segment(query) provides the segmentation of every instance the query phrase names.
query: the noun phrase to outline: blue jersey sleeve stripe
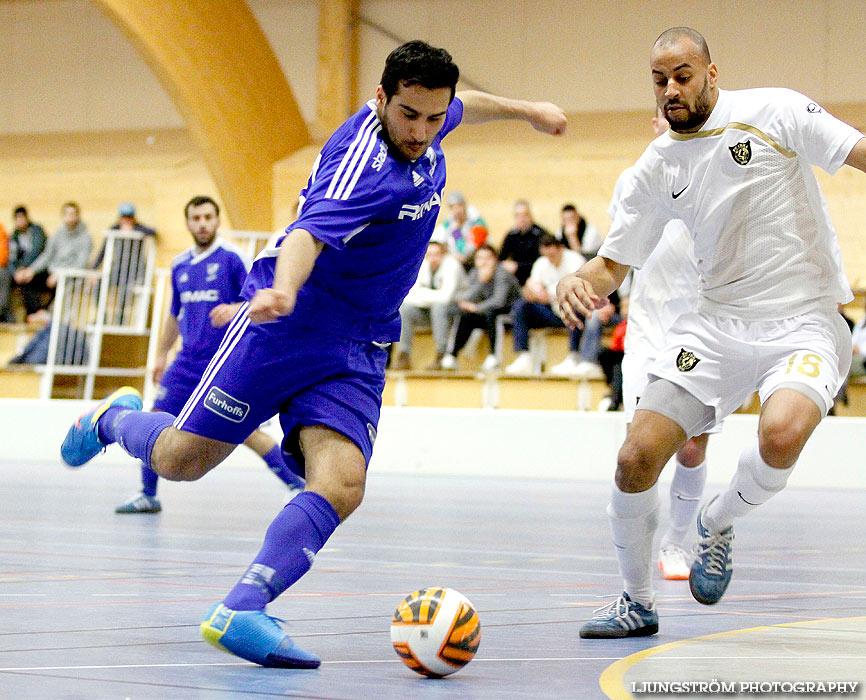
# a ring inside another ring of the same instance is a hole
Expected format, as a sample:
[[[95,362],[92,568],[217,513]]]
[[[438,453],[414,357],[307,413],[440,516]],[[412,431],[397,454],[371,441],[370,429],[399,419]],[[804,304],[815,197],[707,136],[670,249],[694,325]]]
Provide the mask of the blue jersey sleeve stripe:
[[[350,182],[354,183],[365,165],[373,143],[375,143],[375,137],[380,128],[377,121],[366,126],[364,130],[363,138],[358,146],[355,150],[352,160],[343,175],[340,185],[333,194],[333,199],[341,199],[345,200],[351,192],[351,187],[347,188]]]
[[[343,200],[347,200],[351,194],[361,174],[369,159],[371,153],[378,140],[377,136],[381,129],[381,124],[372,132],[369,142],[363,156],[362,160],[359,165],[355,170],[351,182],[346,190],[340,198]]]
[[[325,195],[326,198],[331,198],[335,189],[343,175],[343,171],[346,167],[353,155],[358,145],[364,137],[368,124],[375,119],[375,113],[372,111],[364,121],[355,138],[345,153],[341,162],[332,178]]]

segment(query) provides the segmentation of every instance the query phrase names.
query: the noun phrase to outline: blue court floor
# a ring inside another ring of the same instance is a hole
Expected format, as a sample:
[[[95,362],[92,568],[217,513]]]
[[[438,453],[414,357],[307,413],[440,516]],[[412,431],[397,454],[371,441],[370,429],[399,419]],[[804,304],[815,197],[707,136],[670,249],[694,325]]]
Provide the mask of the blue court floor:
[[[324,659],[318,671],[267,670],[224,654],[201,641],[197,627],[204,613],[232,587],[256,552],[268,523],[286,500],[285,488],[265,469],[218,469],[196,484],[160,484],[164,511],[158,515],[114,515],[113,508],[137,489],[137,470],[93,462],[77,472],[54,464],[22,464],[5,457],[0,466],[0,695],[12,699],[308,698],[341,700],[454,698],[513,699],[642,697],[653,682],[862,682],[866,679],[866,498],[863,492],[788,490],[736,526],[734,578],[727,595],[716,607],[702,607],[691,599],[686,582],[657,582],[661,629],[657,637],[615,641],[579,640],[578,629],[594,608],[607,603],[621,588],[606,522],[607,484],[438,478],[371,474],[365,503],[335,534],[306,577],[269,607],[270,613],[288,620],[294,638]],[[390,646],[389,625],[395,606],[410,591],[432,585],[454,587],[472,600],[482,621],[482,639],[477,658],[459,673],[440,680],[423,679],[404,667]]]

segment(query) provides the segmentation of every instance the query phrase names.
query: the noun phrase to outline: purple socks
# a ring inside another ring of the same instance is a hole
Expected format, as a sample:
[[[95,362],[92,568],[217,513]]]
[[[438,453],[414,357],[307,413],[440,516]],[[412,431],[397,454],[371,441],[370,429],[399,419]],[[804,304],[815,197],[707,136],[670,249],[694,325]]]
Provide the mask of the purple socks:
[[[263,610],[265,606],[302,577],[311,567],[316,553],[320,550],[339,524],[337,513],[325,498],[311,490],[301,493],[285,506],[268,528],[262,548],[242,578],[223,601],[226,607],[233,610]]]

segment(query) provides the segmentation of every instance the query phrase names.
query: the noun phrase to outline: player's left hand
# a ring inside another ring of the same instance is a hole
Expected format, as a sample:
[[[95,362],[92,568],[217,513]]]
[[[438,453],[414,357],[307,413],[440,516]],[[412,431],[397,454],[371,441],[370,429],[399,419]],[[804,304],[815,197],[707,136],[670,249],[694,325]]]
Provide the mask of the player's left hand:
[[[607,298],[600,298],[594,291],[591,283],[580,277],[575,272],[562,278],[557,285],[557,299],[563,323],[570,329],[583,328],[583,319],[591,316],[595,309],[599,308],[607,302]]]
[[[567,117],[564,111],[555,104],[547,102],[535,102],[533,111],[529,116],[528,121],[535,129],[543,133],[554,135],[561,135],[565,133],[567,128]]]
[[[248,313],[251,323],[267,323],[275,321],[284,316],[288,315],[293,311],[296,299],[295,295],[279,290],[271,288],[258,289],[249,305]]]
[[[213,327],[217,328],[221,328],[230,322],[237,310],[237,306],[228,304],[218,304],[209,312],[209,319]]]

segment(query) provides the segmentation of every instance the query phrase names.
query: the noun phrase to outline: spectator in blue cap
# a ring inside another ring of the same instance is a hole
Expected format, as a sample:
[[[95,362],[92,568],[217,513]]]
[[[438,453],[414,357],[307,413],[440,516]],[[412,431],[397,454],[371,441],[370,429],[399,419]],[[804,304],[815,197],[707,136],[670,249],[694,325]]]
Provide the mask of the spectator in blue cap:
[[[109,286],[117,288],[118,293],[115,299],[115,312],[111,314],[112,322],[123,325],[131,298],[132,285],[143,283],[146,263],[143,245],[145,237],[157,235],[155,230],[140,223],[136,217],[136,210],[134,204],[126,200],[118,206],[118,221],[111,227],[110,231],[137,232],[143,235],[138,238],[125,238],[117,240],[113,254],[112,267],[109,277]],[[104,241],[94,264],[94,269],[102,266],[106,250],[106,242]]]

